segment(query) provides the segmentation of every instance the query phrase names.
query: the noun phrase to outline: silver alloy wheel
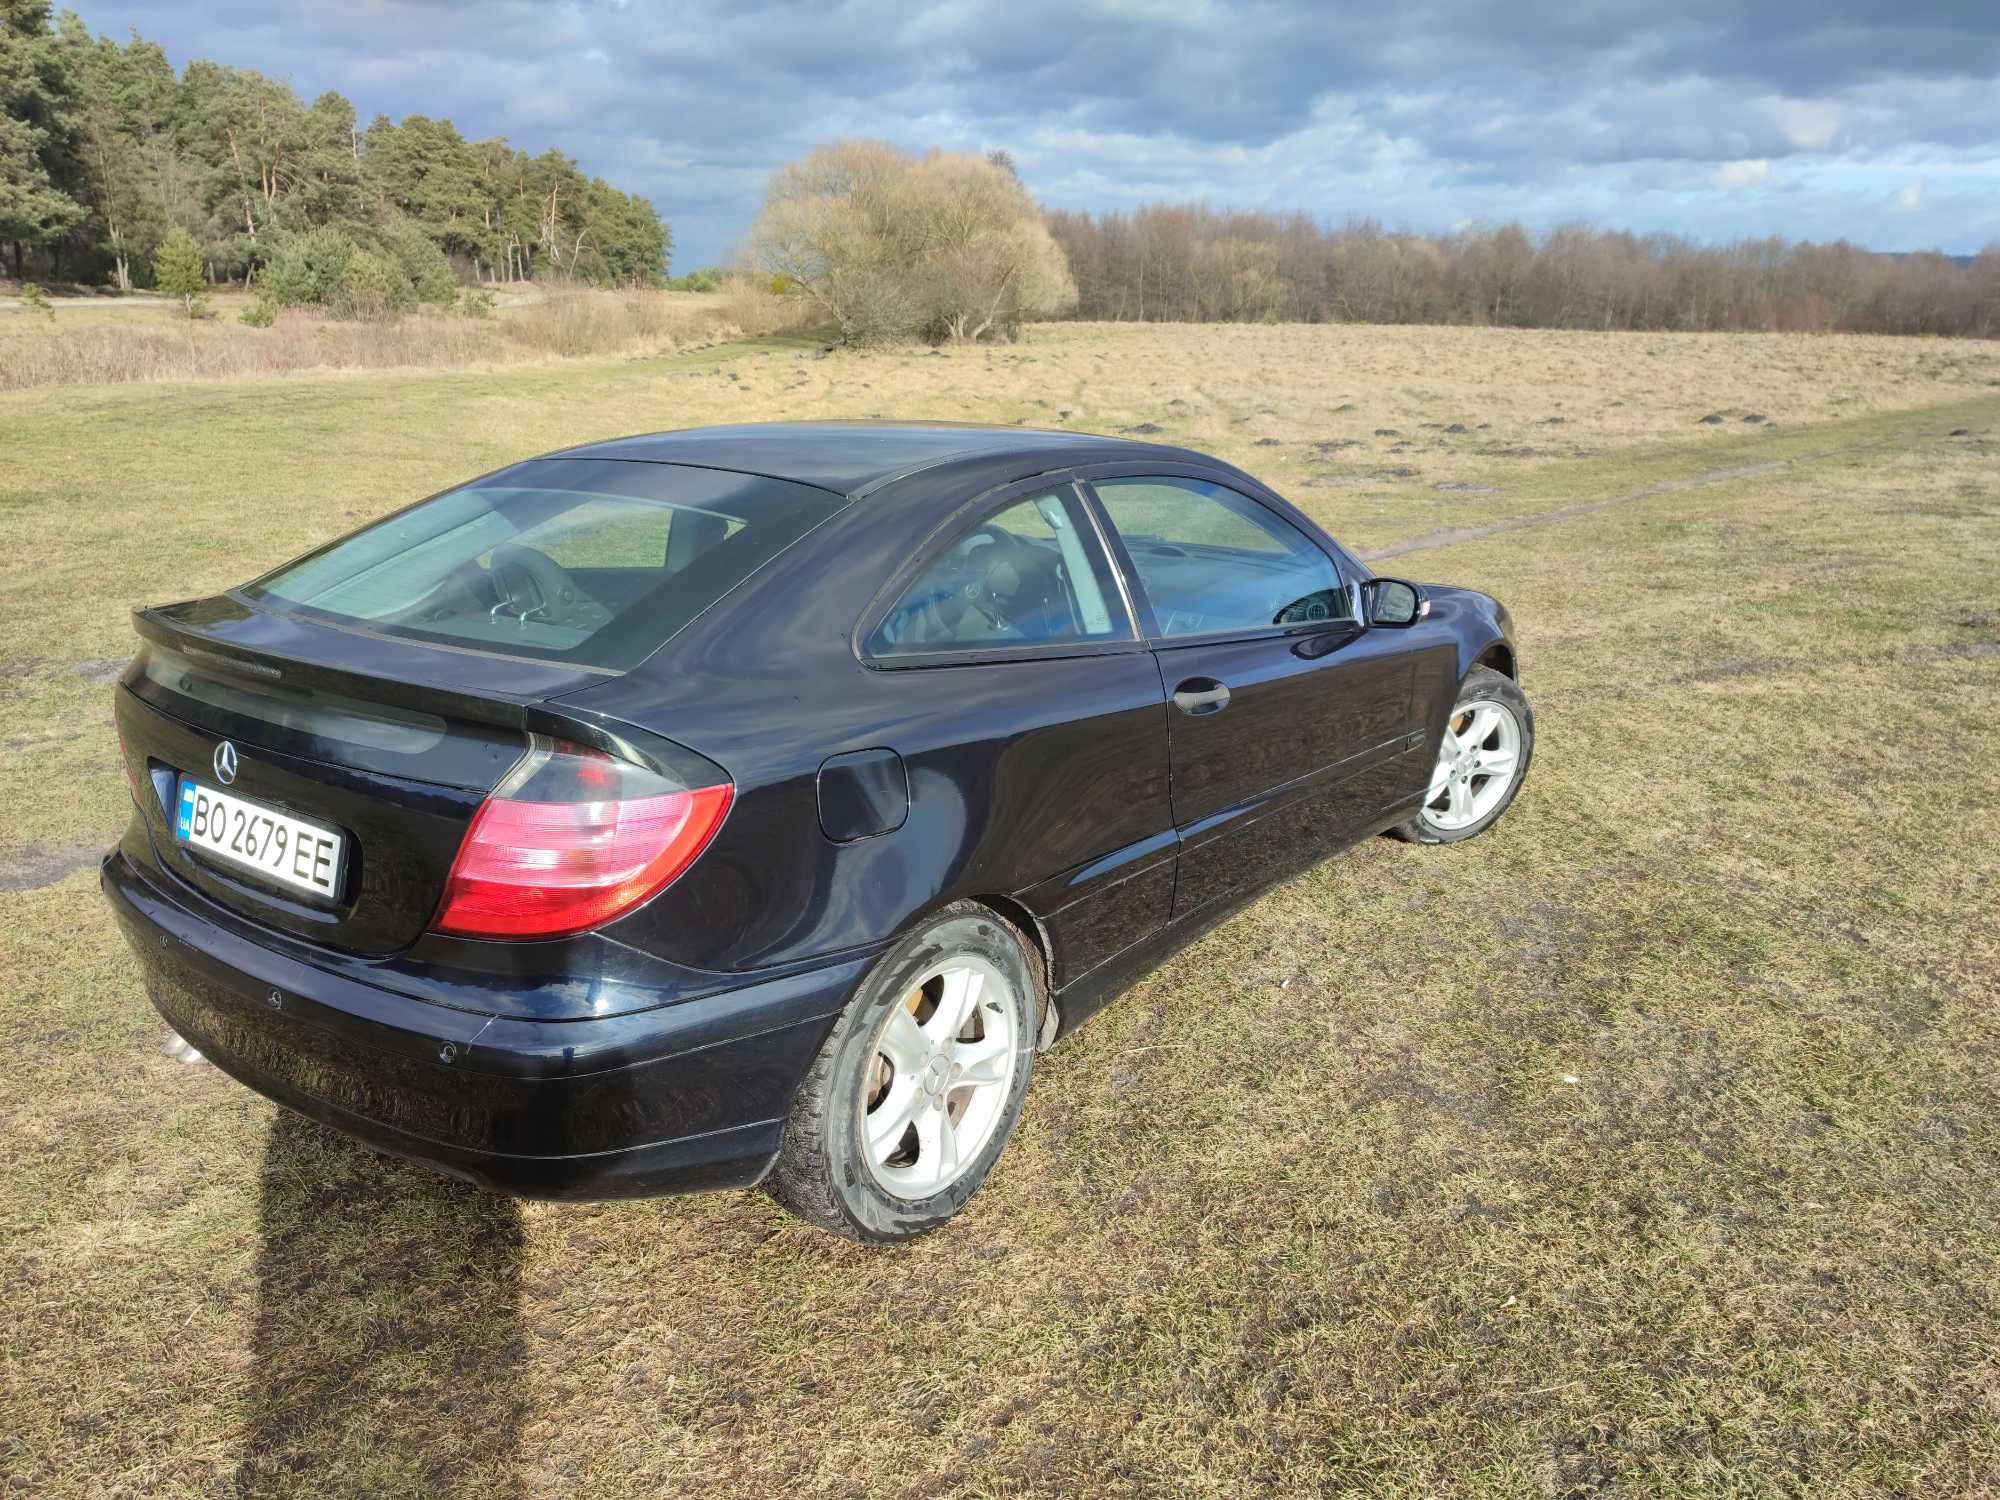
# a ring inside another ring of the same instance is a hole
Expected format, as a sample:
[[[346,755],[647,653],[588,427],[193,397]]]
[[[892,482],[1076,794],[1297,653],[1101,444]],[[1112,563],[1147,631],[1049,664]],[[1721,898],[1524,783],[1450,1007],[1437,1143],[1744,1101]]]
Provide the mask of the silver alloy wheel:
[[[859,1105],[863,1154],[878,1185],[897,1197],[916,1201],[934,1195],[962,1176],[977,1160],[1003,1121],[1018,1061],[1011,985],[1003,974],[985,960],[968,954],[947,960],[922,977],[887,1014],[875,1038],[874,1056],[863,1076]]]
[[[1510,706],[1491,698],[1471,698],[1457,705],[1448,723],[1420,817],[1438,830],[1453,832],[1476,824],[1503,801],[1521,769],[1522,729]]]

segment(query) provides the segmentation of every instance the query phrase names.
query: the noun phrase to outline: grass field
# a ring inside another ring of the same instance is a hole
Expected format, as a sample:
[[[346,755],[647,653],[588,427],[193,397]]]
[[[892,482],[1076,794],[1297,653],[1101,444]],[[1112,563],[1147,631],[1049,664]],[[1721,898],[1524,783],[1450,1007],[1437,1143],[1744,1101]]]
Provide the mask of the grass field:
[[[2000,1490],[2000,348],[1940,341],[1441,330],[1057,326],[998,350],[819,355],[794,343],[476,374],[429,372],[22,392],[0,397],[1,942],[14,988],[0,1015],[0,1476],[37,1494],[378,1494],[1972,1495]],[[409,498],[528,453],[609,433],[741,418],[876,414],[1158,431],[1252,467],[1357,546],[1423,543],[1384,568],[1491,589],[1512,607],[1540,737],[1532,778],[1495,833],[1454,850],[1371,842],[1254,903],[1041,1061],[1016,1143],[966,1215],[913,1247],[870,1251],[800,1228],[758,1194],[597,1206],[521,1205],[443,1182],[280,1113],[210,1069],[173,1062],[95,887],[94,858],[124,823],[105,685],[130,647],[127,607],[217,590]]]
[[[282,310],[270,327],[250,327],[240,320],[255,300],[240,289],[216,289],[206,296],[203,318],[189,320],[174,301],[149,294],[95,295],[77,292],[47,297],[39,310],[0,284],[0,392],[41,387],[206,379],[265,379],[307,371],[431,368],[482,369],[587,356],[653,357],[731,339],[768,334],[798,320],[793,303],[740,285],[712,294],[512,286],[488,289],[495,305],[480,315],[427,306],[393,319],[333,319],[299,307]]]

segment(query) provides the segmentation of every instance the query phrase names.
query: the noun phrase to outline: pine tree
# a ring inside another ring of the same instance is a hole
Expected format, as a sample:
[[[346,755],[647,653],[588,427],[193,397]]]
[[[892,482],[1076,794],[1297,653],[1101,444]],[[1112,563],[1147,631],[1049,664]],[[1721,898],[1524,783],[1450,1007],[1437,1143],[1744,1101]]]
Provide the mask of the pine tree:
[[[154,257],[154,281],[159,291],[180,301],[186,316],[192,319],[200,316],[205,309],[206,278],[200,246],[184,228],[176,225],[161,243]]]
[[[91,212],[85,235],[110,258],[113,282],[122,292],[131,290],[133,262],[148,260],[166,229],[169,215],[162,194],[162,152],[172,149],[167,128],[178,83],[162,48],[135,38],[123,47],[103,36],[93,40],[75,14],[64,13],[59,33],[66,66],[80,85],[75,115],[80,198]]]
[[[84,207],[67,188],[75,170],[70,158],[74,82],[66,72],[49,24],[49,0],[0,0],[0,242],[11,244],[15,278],[24,278],[25,246],[53,245],[86,216]]]

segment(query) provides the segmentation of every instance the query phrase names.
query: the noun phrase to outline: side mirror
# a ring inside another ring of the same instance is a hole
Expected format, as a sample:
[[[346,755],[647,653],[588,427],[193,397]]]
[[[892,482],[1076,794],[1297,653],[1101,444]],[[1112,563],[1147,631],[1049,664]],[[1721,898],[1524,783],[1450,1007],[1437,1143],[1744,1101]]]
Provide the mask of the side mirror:
[[[1429,607],[1419,587],[1405,581],[1391,578],[1373,578],[1361,585],[1364,608],[1363,617],[1369,625],[1392,628],[1408,627],[1427,615]]]

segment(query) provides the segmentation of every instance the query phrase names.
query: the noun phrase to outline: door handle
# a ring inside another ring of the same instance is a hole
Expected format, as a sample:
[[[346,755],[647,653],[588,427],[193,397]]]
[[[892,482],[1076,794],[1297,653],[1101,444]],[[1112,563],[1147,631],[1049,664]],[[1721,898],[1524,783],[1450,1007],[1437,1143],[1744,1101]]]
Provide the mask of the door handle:
[[[1194,677],[1181,681],[1171,697],[1175,706],[1191,716],[1203,716],[1220,712],[1229,705],[1231,694],[1226,685],[1212,678]]]

